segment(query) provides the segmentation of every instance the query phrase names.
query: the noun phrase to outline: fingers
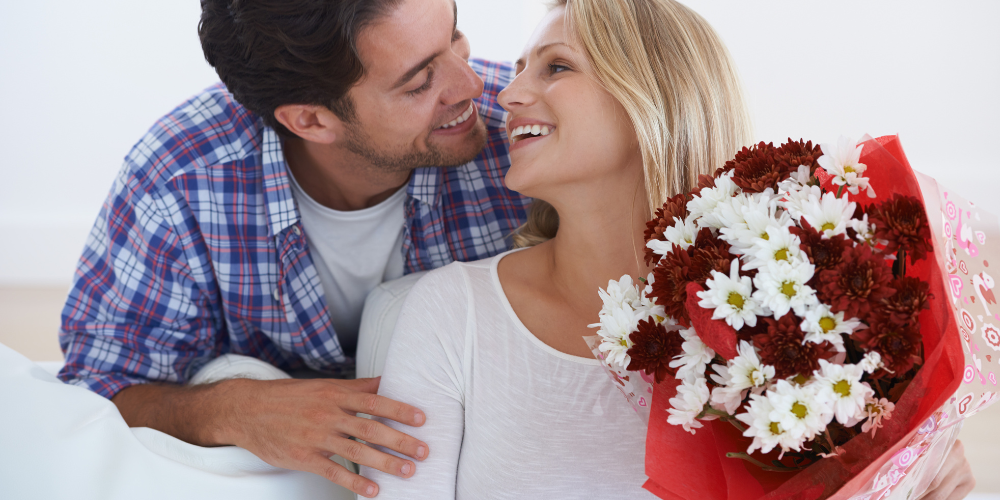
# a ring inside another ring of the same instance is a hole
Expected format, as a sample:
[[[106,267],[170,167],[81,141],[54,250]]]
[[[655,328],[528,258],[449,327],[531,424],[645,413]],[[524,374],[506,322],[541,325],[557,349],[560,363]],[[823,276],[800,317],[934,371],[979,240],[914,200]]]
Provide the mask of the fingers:
[[[422,460],[428,456],[429,450],[427,444],[402,432],[396,430],[375,420],[359,417],[349,417],[339,429],[349,435],[361,439],[368,443],[382,446],[407,456]],[[381,470],[379,466],[367,464],[365,464]],[[386,472],[398,475],[394,472],[383,470]],[[348,456],[354,462],[361,463]]]
[[[376,394],[380,384],[380,377],[373,377],[371,378],[362,378],[350,380],[347,379],[331,381],[343,387],[356,391],[372,394]]]
[[[971,466],[964,455],[964,447],[960,441],[956,441],[940,470],[928,488],[927,492],[922,496],[920,500],[962,500],[972,491],[975,485],[975,480],[972,474]]]
[[[345,438],[332,438],[328,445],[329,449],[338,455],[360,465],[379,470],[385,473],[405,478],[411,477],[417,468],[413,462],[375,449],[363,443]]]
[[[384,418],[415,427],[419,427],[425,422],[426,418],[423,412],[412,406],[378,395],[359,392],[348,395],[341,407],[346,410]]]
[[[350,490],[358,495],[371,498],[378,494],[378,485],[371,481],[357,474],[352,473],[342,466],[333,461],[318,454],[311,459],[302,470],[319,475],[336,484]]]

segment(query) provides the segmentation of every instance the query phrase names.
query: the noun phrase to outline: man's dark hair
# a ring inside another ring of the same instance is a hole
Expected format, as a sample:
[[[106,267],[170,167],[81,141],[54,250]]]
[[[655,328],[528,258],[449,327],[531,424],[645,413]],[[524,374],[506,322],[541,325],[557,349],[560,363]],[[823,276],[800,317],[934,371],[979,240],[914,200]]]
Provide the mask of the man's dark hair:
[[[287,104],[309,104],[325,106],[343,120],[349,122],[355,119],[353,104],[347,95],[348,90],[363,77],[364,69],[357,51],[356,40],[362,30],[398,4],[401,0],[201,0],[202,14],[198,30],[205,57],[238,102],[261,117],[267,125],[286,136],[292,134],[274,118],[276,107]]]

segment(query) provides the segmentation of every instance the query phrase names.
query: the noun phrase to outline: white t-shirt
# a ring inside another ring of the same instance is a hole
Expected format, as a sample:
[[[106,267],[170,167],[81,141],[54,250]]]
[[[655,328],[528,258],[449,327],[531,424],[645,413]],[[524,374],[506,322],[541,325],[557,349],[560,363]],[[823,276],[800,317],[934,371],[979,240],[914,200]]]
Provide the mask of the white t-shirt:
[[[362,473],[380,485],[379,499],[553,499],[576,498],[611,499],[652,499],[656,497],[641,488],[644,481],[645,426],[595,359],[567,355],[541,342],[518,320],[501,287],[496,270],[498,261],[510,252],[476,263],[454,263],[429,273],[411,289],[396,324],[378,394],[422,408],[428,420],[417,429],[386,420],[382,421],[429,444],[429,456],[424,462],[417,462],[415,476],[405,479],[362,467]]]
[[[402,187],[390,197],[377,205],[357,211],[339,211],[323,206],[308,195],[289,172],[293,196],[298,206],[310,251],[324,291],[332,322],[341,346],[349,356],[356,350],[358,330],[365,299],[371,290],[383,282],[401,277],[405,271],[402,252],[405,217],[406,186]]]

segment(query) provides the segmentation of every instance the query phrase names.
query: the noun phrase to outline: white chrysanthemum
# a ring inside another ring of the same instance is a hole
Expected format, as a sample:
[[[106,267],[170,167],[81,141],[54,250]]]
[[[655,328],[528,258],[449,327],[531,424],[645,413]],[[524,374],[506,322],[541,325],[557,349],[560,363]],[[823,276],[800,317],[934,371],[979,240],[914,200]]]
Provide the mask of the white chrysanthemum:
[[[815,269],[813,265],[807,262],[801,262],[790,263],[785,261],[769,262],[753,279],[756,290],[752,296],[772,312],[775,319],[779,319],[791,310],[800,317],[804,315],[808,307],[818,303],[815,292],[811,287],[806,284],[813,276]]]
[[[684,381],[678,386],[676,396],[669,400],[671,407],[666,411],[670,414],[667,419],[669,424],[682,426],[685,430],[694,434],[694,429],[703,427],[701,423],[697,420],[697,416],[702,412],[709,399],[710,394],[705,377],[699,377],[689,381]]]
[[[747,425],[747,429],[743,435],[747,437],[754,437],[753,441],[746,453],[752,453],[759,448],[765,454],[770,452],[777,447],[781,447],[783,452],[792,449],[798,451],[806,440],[802,437],[792,436],[777,419],[772,419],[771,415],[775,410],[768,397],[761,395],[751,395],[747,413],[740,414],[735,417]]]
[[[783,200],[778,205],[785,209],[796,222],[801,218],[803,211],[803,205],[820,199],[823,193],[819,186],[811,185],[806,185],[797,190],[785,192]]]
[[[881,360],[881,357],[879,353],[875,351],[871,351],[866,354],[858,364],[866,373],[873,373],[884,366]]]
[[[605,354],[607,363],[612,366],[617,365],[627,369],[630,361],[627,351],[633,345],[629,335],[636,330],[639,318],[631,308],[619,308],[600,315],[600,323],[588,325],[590,327],[599,327],[598,334],[603,339],[598,349]]]
[[[863,214],[862,219],[852,219],[849,223],[856,233],[856,238],[858,242],[870,245],[874,247],[876,243],[875,232],[875,225],[868,221],[868,214]]]
[[[689,328],[678,331],[684,340],[682,344],[682,354],[668,364],[670,368],[678,368],[676,378],[683,380],[691,380],[699,377],[704,378],[707,364],[715,357],[715,352],[701,341],[696,333],[694,328]]]
[[[819,401],[812,385],[802,386],[794,385],[785,380],[779,380],[766,394],[773,408],[769,416],[771,420],[779,423],[781,428],[796,438],[812,439],[818,434],[823,432],[828,424],[832,419],[832,413],[826,405]]]
[[[851,364],[839,365],[820,359],[820,368],[813,383],[816,389],[816,397],[819,402],[831,409],[837,421],[845,426],[852,427],[868,416],[864,410],[867,398],[875,394],[868,384],[860,381],[865,372],[860,366]]]
[[[715,179],[715,186],[710,188],[704,188],[688,202],[686,206],[691,216],[697,220],[697,225],[699,228],[706,227],[713,227],[717,228],[722,226],[721,222],[713,215],[713,211],[720,202],[727,200],[733,196],[739,189],[732,180],[733,170]]]
[[[773,379],[775,375],[774,367],[762,364],[753,346],[748,341],[741,341],[737,347],[738,355],[725,366],[714,364],[712,367],[719,375],[712,375],[712,379],[720,386],[712,391],[712,406],[731,414],[739,407],[748,389],[763,390],[767,383]]]
[[[640,294],[630,275],[623,275],[618,281],[610,280],[606,289],[599,289],[599,294],[603,303],[602,313],[613,311],[623,307],[627,306],[633,309],[635,305],[639,303]]]
[[[743,223],[722,227],[719,231],[719,237],[731,245],[731,252],[737,255],[748,254],[754,247],[754,242],[758,239],[768,239],[767,228],[772,226],[777,227],[788,227],[791,223],[791,217],[784,211],[779,211],[776,199],[770,196],[756,196],[748,200],[743,210]]]
[[[846,197],[838,199],[834,193],[826,193],[818,200],[811,198],[801,205],[802,216],[810,225],[826,239],[836,235],[845,233],[849,223],[852,219],[857,204],[849,201]]]
[[[847,190],[852,194],[858,195],[859,190],[866,190],[868,197],[872,198],[876,196],[869,183],[868,178],[862,176],[868,167],[859,161],[863,146],[848,138],[841,136],[836,145],[822,144],[820,146],[824,154],[817,161],[833,178],[833,183],[839,186],[847,186]]]
[[[680,218],[674,217],[674,225],[665,229],[664,234],[665,240],[652,239],[646,243],[646,247],[650,249],[653,253],[662,257],[671,252],[676,245],[685,250],[694,244],[696,241],[698,229],[694,217],[689,217],[683,221]]]
[[[708,309],[714,309],[713,319],[723,319],[736,330],[740,330],[745,324],[751,327],[756,326],[758,315],[763,315],[764,311],[756,300],[752,298],[752,282],[750,277],[739,275],[739,259],[732,259],[730,276],[712,270],[712,277],[706,281],[707,290],[697,294],[700,299],[699,306]]]
[[[804,341],[817,343],[830,342],[840,353],[845,351],[842,334],[850,335],[861,326],[861,321],[856,318],[845,320],[843,312],[833,313],[828,304],[816,303],[807,309],[800,326],[805,335]]]
[[[755,269],[762,268],[773,262],[781,262],[796,263],[806,261],[806,257],[802,252],[800,246],[800,239],[789,231],[789,226],[781,226],[770,224],[765,231],[767,238],[757,238],[753,240],[753,246],[747,254],[749,258],[743,268],[748,269]]]
[[[738,193],[733,196],[722,200],[716,205],[711,214],[714,220],[718,221],[718,228],[742,226],[745,226],[745,213],[749,204],[752,200],[752,197],[743,193]]]
[[[778,184],[779,193],[786,193],[794,191],[799,191],[808,185],[812,179],[810,166],[804,165],[800,165],[789,177]]]

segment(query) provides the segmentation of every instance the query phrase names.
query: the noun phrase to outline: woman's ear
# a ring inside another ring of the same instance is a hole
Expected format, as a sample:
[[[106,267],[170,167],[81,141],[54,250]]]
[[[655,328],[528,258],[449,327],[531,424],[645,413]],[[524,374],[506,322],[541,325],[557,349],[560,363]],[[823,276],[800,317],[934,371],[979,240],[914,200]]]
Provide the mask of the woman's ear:
[[[344,122],[325,106],[297,104],[288,104],[277,107],[274,112],[275,119],[292,133],[307,141],[323,144],[332,144],[344,133]]]

